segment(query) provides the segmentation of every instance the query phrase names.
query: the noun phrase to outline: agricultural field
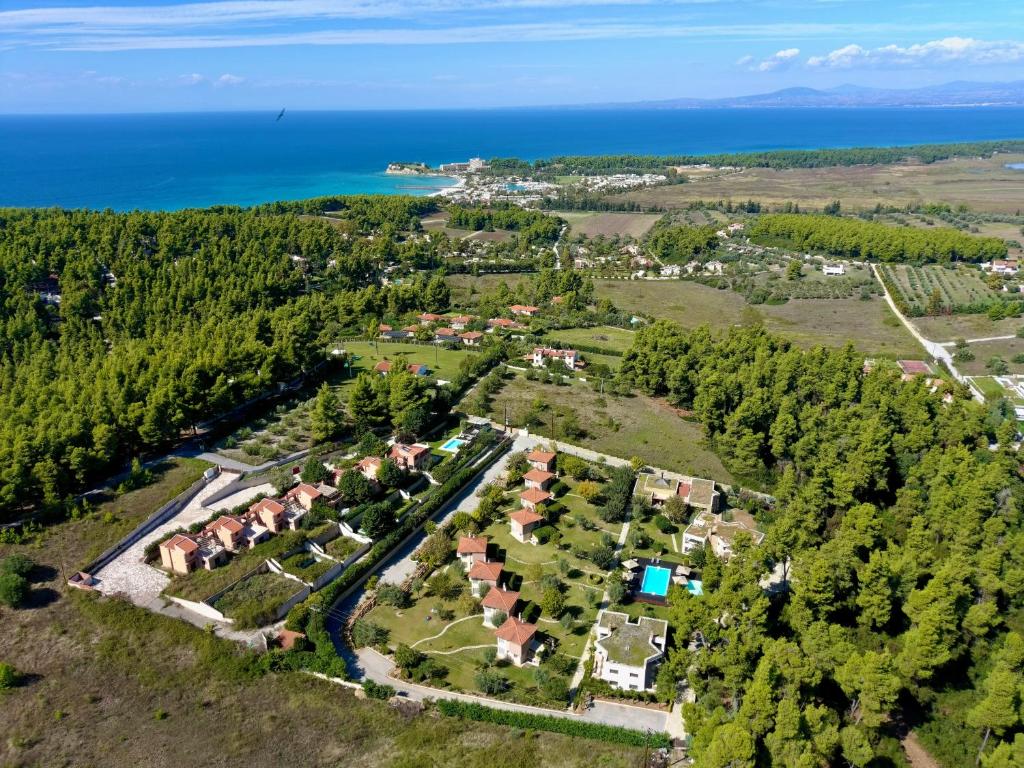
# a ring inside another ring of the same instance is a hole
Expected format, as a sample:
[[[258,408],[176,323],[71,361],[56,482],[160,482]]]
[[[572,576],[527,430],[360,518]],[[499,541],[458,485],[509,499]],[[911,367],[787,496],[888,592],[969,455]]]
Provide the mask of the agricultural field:
[[[760,323],[804,347],[819,345],[840,346],[850,342],[867,355],[890,357],[919,357],[921,352],[918,344],[880,298],[814,299],[793,300],[781,305],[747,305],[742,297],[732,291],[715,289],[692,281],[595,281],[596,296],[609,298],[620,309],[672,320],[687,328],[706,324],[719,331],[735,326]]]
[[[430,214],[423,218],[420,223],[426,232],[442,231],[451,239],[455,240],[464,239],[469,239],[493,242],[511,242],[516,234],[508,230],[483,231],[477,232],[465,229],[450,227],[448,223],[449,215],[447,211],[439,211]]]
[[[220,455],[235,460],[258,465],[269,460],[274,460],[311,446],[309,414],[315,399],[315,391],[308,391],[278,404],[261,416],[250,421],[237,429],[218,443],[216,449]],[[354,356],[350,368],[339,369],[326,380],[343,404],[347,399],[346,389],[361,371],[371,371],[378,362],[404,355],[408,363],[424,363],[430,368],[428,378],[432,381],[439,379],[450,380],[455,374],[464,355],[476,353],[463,349],[450,349],[424,344],[359,341],[345,341],[338,346]]]
[[[652,214],[624,212],[554,211],[550,212],[566,221],[570,224],[570,235],[580,235],[590,238],[600,236],[607,238],[621,236],[639,239],[646,235],[653,225],[661,218],[661,214]]]
[[[976,309],[986,305],[1001,295],[985,284],[981,270],[965,266],[951,268],[935,265],[916,266],[900,264],[879,266],[881,273],[897,287],[900,295],[893,298],[902,300],[914,312],[926,313],[932,306],[932,298],[937,290],[942,313],[964,312],[969,308]]]
[[[503,389],[492,398],[489,416],[500,423],[504,420],[506,406],[510,423],[514,426],[528,426],[531,432],[579,445],[610,455],[623,457],[638,456],[652,465],[687,474],[710,478],[723,483],[732,483],[732,478],[719,459],[704,443],[701,425],[682,419],[667,403],[640,395],[621,397],[595,392],[590,384],[573,380],[563,386],[528,380],[521,375],[507,380]],[[583,434],[565,435],[565,419],[571,413],[583,429]]]
[[[683,208],[697,200],[756,200],[773,206],[795,201],[803,208],[819,208],[831,201],[839,199],[846,210],[871,210],[878,204],[900,206],[942,202],[955,206],[965,205],[977,211],[1013,214],[1024,207],[1024,173],[1006,168],[1005,164],[1024,161],[1024,156],[1006,154],[984,159],[953,159],[926,165],[917,163],[781,170],[759,168],[719,174],[697,174],[687,171],[692,177],[690,183],[634,190],[608,198],[670,208]]]

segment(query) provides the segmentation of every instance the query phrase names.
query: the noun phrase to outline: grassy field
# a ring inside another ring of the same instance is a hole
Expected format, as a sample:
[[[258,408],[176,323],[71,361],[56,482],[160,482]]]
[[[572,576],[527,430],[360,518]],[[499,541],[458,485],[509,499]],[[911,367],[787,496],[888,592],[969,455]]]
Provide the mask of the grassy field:
[[[314,768],[445,765],[460,768],[511,768],[529,764],[573,768],[625,768],[636,765],[642,751],[592,741],[584,742],[553,734],[525,734],[517,730],[428,716],[407,718],[382,702],[358,700],[351,692],[300,673],[263,673],[256,655],[189,624],[151,613],[123,601],[65,589],[59,578],[60,566],[85,563],[93,542],[108,546],[121,534],[95,516],[51,527],[35,544],[0,547],[0,556],[21,551],[40,564],[31,608],[16,611],[2,610],[4,632],[0,634],[0,660],[14,665],[24,676],[22,684],[3,695],[3,716],[0,720],[0,763],[12,766],[102,766],[106,768],[178,768],[182,763],[181,744],[188,744],[186,764],[232,768],[273,768],[294,764]]]
[[[841,346],[849,341],[866,354],[893,357],[920,356],[920,349],[914,339],[891,312],[882,299],[795,299],[781,305],[748,305],[737,294],[686,281],[596,281],[595,285],[597,296],[610,298],[621,310],[648,313],[677,322],[689,329],[706,323],[718,331],[739,325],[759,323],[805,347],[818,345]]]
[[[949,309],[969,304],[980,304],[996,298],[1000,295],[991,289],[984,281],[980,270],[965,266],[953,269],[934,265],[916,266],[910,265],[883,265],[880,270],[898,286],[907,304],[924,310],[928,307],[934,291],[938,291],[942,301],[942,306]]]
[[[993,321],[983,314],[974,314],[970,315],[959,315],[913,318],[912,322],[926,338],[940,342],[953,341],[959,338],[965,339],[1012,335],[1024,326],[1024,318],[1007,318],[997,321]]]
[[[421,224],[427,232],[442,231],[452,240],[465,239],[483,240],[495,242],[507,242],[514,239],[514,233],[507,230],[500,230],[475,232],[471,230],[450,227],[448,223],[449,214],[446,210],[430,214],[421,220]]]
[[[581,344],[624,352],[631,346],[635,335],[633,331],[615,327],[601,326],[600,327],[565,329],[554,330],[548,333],[547,337],[568,345]]]
[[[611,198],[670,208],[683,207],[696,200],[753,200],[776,205],[791,201],[804,207],[819,208],[830,201],[839,199],[846,210],[871,209],[877,204],[901,206],[935,202],[963,205],[982,212],[1014,213],[1024,206],[1024,173],[1004,168],[1007,163],[1024,161],[1022,156],[1000,155],[989,159],[956,159],[925,165],[919,164],[877,165],[827,168],[775,170],[760,168],[725,174],[707,174],[695,177],[687,184],[656,187],[631,191]]]
[[[588,384],[576,382],[563,386],[529,381],[520,375],[507,381],[505,386],[492,400],[490,417],[500,422],[504,419],[506,405],[512,426],[523,426],[535,403],[546,406],[539,413],[542,423],[530,425],[531,432],[552,438],[552,420],[557,431],[556,438],[618,457],[638,456],[654,466],[731,483],[732,478],[716,455],[704,445],[702,427],[682,419],[664,403],[642,396],[620,398],[596,393]],[[567,412],[573,412],[587,433],[583,437],[566,438],[559,423]]]
[[[659,214],[578,211],[553,211],[552,214],[561,217],[570,224],[570,235],[582,235],[586,237],[602,236],[608,238],[616,236],[627,236],[638,239],[643,237],[660,218]]]
[[[476,297],[481,294],[491,292],[503,282],[513,291],[519,284],[526,285],[530,278],[524,274],[514,273],[501,274],[484,274],[477,276],[465,274],[450,275],[445,278],[451,290],[451,300],[453,307],[471,308],[475,305]]]
[[[969,346],[975,357],[973,361],[957,363],[958,370],[967,375],[984,375],[991,372],[986,369],[987,362],[994,357],[999,357],[1006,361],[1010,374],[1024,374],[1024,364],[1014,363],[1012,357],[1024,354],[1024,339],[1013,338],[1011,339],[974,343]]]

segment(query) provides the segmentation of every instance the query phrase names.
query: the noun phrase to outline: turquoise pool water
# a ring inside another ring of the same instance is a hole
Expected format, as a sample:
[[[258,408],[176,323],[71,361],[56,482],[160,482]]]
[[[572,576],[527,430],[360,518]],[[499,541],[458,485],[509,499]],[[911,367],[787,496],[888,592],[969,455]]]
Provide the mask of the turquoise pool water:
[[[453,453],[457,452],[462,445],[467,442],[458,438],[451,438],[439,447],[440,449],[447,452]]]
[[[641,588],[641,592],[648,594],[657,595],[663,597],[667,595],[671,574],[671,570],[666,568],[649,565],[645,567]]]
[[[702,581],[693,580],[689,580],[686,585],[686,589],[695,596],[699,596],[703,595]]]

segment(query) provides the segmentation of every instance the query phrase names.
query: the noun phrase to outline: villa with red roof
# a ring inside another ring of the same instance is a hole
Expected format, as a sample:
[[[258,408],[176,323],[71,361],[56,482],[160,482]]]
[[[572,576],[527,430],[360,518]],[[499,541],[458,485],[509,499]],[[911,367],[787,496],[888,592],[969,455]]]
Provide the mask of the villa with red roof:
[[[487,325],[491,328],[500,328],[508,330],[520,330],[526,328],[521,323],[507,318],[492,318],[487,321]]]
[[[532,540],[533,532],[537,527],[545,522],[545,518],[541,515],[532,510],[524,508],[510,515],[509,519],[510,523],[510,533],[513,538],[523,543],[530,543]]]
[[[415,316],[421,325],[425,325],[442,320],[442,316],[432,313],[425,312]]]
[[[460,331],[464,330],[475,318],[470,315],[458,315],[449,318],[449,324],[451,328]]]
[[[457,554],[463,565],[466,570],[471,569],[475,562],[481,560],[486,561],[487,557],[487,550],[489,541],[487,537],[467,536],[460,536],[457,547]]]
[[[533,488],[528,488],[527,490],[520,492],[520,498],[525,508],[535,512],[537,511],[538,507],[542,506],[553,498],[551,493]]]
[[[907,382],[917,376],[926,375],[931,376],[933,372],[931,367],[927,362],[919,360],[898,360],[897,363],[902,372],[902,379]]]
[[[429,373],[429,369],[427,365],[422,363],[411,363],[406,366],[407,370],[414,375],[425,376]],[[390,374],[394,364],[388,360],[383,360],[374,365],[374,371],[383,376]]]
[[[363,475],[366,479],[372,483],[376,483],[379,471],[382,465],[383,459],[375,456],[367,456],[362,459],[355,465],[355,469]]]
[[[421,471],[429,467],[431,454],[429,445],[395,443],[390,449],[388,457],[394,461],[400,468],[409,471]]]
[[[547,360],[561,360],[565,366],[571,370],[575,370],[580,364],[579,354],[576,350],[566,349],[558,349],[546,347],[536,347],[533,351],[527,358],[531,363],[533,367],[542,367],[546,364]]]
[[[159,547],[162,567],[176,574],[187,574],[200,567],[211,570],[227,561],[227,555],[225,550],[216,539],[179,533],[160,543]]]
[[[518,591],[509,590],[501,588],[491,588],[480,603],[483,609],[483,622],[485,626],[494,627],[504,623],[505,618],[513,615],[520,595]]]
[[[534,658],[536,643],[535,639],[537,631],[536,625],[525,622],[510,616],[495,632],[497,643],[497,659],[507,659],[517,666],[522,666]]]
[[[247,521],[234,516],[222,515],[204,528],[203,533],[215,537],[226,550],[233,552],[237,552],[247,548],[251,549],[258,544],[270,538],[270,531],[253,517]]]
[[[533,468],[547,472],[554,472],[556,453],[537,450],[527,453],[527,459]]]
[[[248,514],[258,519],[262,525],[275,534],[281,532],[287,525],[285,506],[275,499],[265,498],[249,507]]]
[[[556,477],[554,473],[534,468],[524,474],[523,479],[527,488],[542,491],[547,491]]]
[[[483,336],[483,333],[476,331],[469,331],[459,334],[459,337],[464,345],[469,346],[480,346],[481,340]]]
[[[472,593],[475,597],[480,597],[485,587],[495,589],[501,580],[504,563],[499,561],[489,562],[485,560],[475,560],[467,575],[471,585]]]
[[[527,305],[517,305],[519,304],[508,307],[513,314],[523,316],[534,316],[539,311],[538,307]]]

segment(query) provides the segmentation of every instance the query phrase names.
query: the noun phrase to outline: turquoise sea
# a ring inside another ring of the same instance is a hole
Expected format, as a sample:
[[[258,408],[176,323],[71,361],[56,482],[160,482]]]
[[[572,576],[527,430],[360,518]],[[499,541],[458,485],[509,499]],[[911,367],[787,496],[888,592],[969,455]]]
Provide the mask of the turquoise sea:
[[[697,154],[775,149],[895,145],[1024,137],[1024,108],[643,110],[574,108],[459,111],[289,112],[278,122],[277,111],[240,113],[73,116],[0,116],[0,205],[144,209],[174,209],[221,204],[246,205],[268,201],[347,193],[431,193],[451,180],[384,176],[383,171],[389,161],[423,161],[431,164],[477,157],[515,156],[532,159],[560,154],[671,153]]]

